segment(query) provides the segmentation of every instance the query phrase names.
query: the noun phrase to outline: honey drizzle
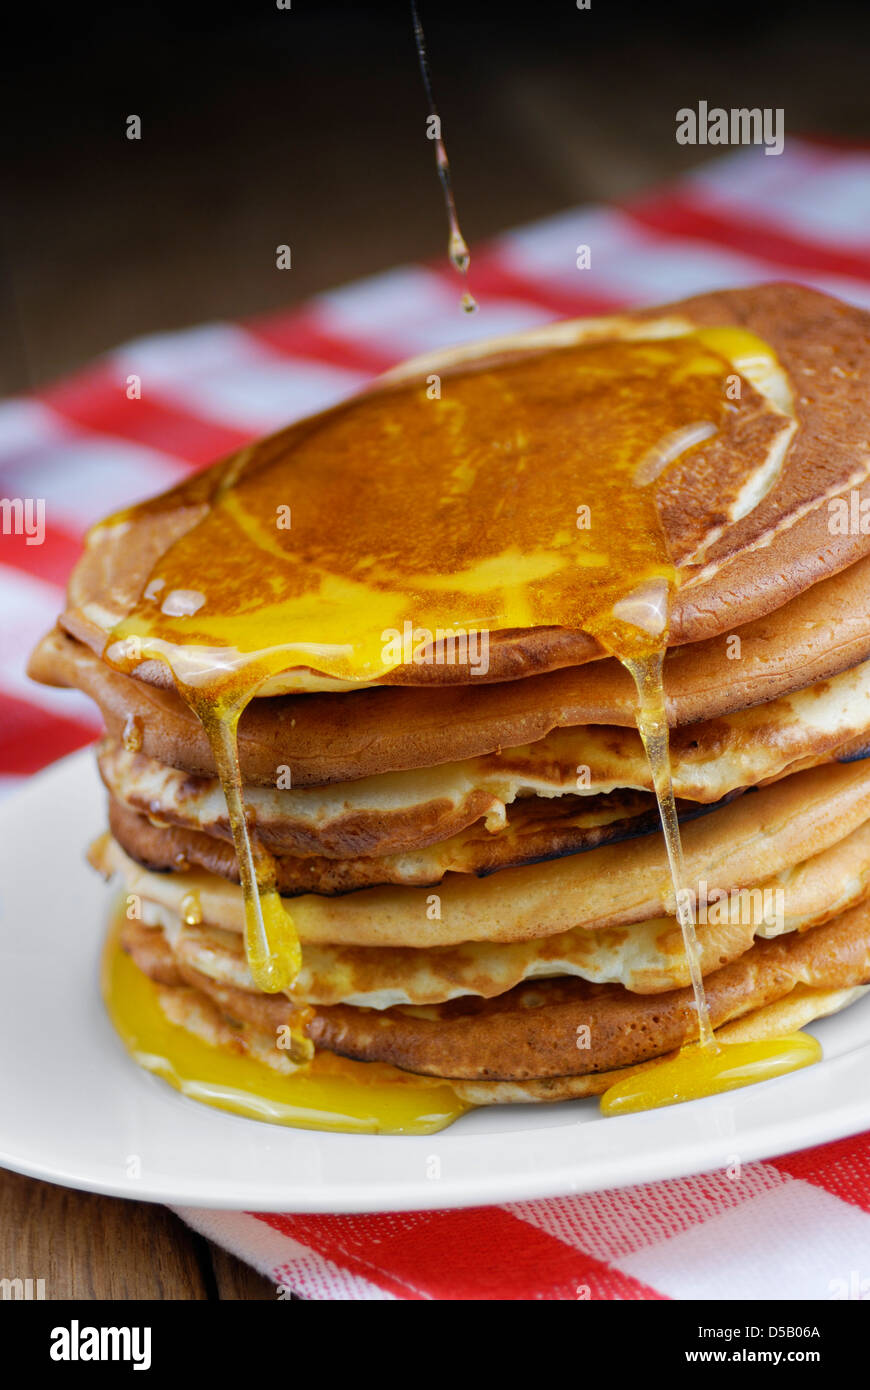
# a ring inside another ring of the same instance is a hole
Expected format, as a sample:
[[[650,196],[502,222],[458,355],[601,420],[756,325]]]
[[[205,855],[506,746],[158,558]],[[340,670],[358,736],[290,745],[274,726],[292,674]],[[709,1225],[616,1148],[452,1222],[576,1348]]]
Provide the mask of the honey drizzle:
[[[194,891],[183,896],[180,905],[180,914],[182,925],[190,927],[199,925],[203,922],[202,905],[198,894]]]
[[[702,973],[691,895],[687,889],[680,831],[673,790],[669,752],[669,733],[663,683],[664,648],[640,657],[619,657],[635,681],[638,697],[636,724],[647,754],[665,842],[677,921],[681,931],[697,1017],[698,1041],[684,1046],[676,1056],[632,1073],[612,1085],[601,1097],[601,1113],[610,1116],[632,1113],[716,1095],[776,1077],[819,1061],[822,1054],[819,1042],[807,1033],[739,1042],[721,1042],[714,1033]]]
[[[637,726],[648,759],[662,827],[675,903],[675,913],[682,935],[698,1019],[700,1045],[707,1050],[716,1048],[701,970],[701,955],[696,930],[691,896],[687,888],[681,838],[673,789],[669,748],[669,732],[663,683],[664,650],[660,649],[645,657],[621,659],[634,680],[638,695]]]
[[[237,730],[241,707],[229,710],[213,705],[207,698],[187,696],[207,735],[225,797],[238,862],[244,902],[246,955],[254,982],[263,992],[274,993],[289,990],[302,967],[301,946],[291,918],[284,907],[276,888],[274,858],[249,831],[238,753]]]
[[[410,0],[415,39],[423,84],[431,119],[437,123],[438,133],[435,140],[436,165],[443,192],[448,221],[448,257],[455,268],[467,281],[470,262],[470,252],[460,228],[455,203],[450,166],[441,132],[441,122],[434,98],[426,41],[415,0]],[[460,301],[465,312],[473,312],[479,307],[467,287]]]

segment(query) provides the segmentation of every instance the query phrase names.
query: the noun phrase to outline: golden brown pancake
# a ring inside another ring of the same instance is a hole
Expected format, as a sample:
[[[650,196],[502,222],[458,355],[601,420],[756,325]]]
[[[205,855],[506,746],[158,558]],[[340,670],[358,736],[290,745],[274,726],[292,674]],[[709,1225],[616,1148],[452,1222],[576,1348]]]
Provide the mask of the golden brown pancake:
[[[433,766],[536,742],[554,728],[604,724],[635,728],[635,695],[631,678],[617,662],[608,660],[496,685],[475,684],[439,689],[379,689],[252,700],[239,724],[239,759],[246,784],[275,785],[277,768],[290,767],[294,787],[344,782],[390,771]],[[781,610],[724,636],[669,651],[664,676],[668,715],[672,728],[711,719],[785,696],[843,672],[870,658],[870,624],[866,611],[870,557],[802,594]],[[76,686],[97,702],[111,736],[118,742],[132,723],[140,733],[142,751],[156,761],[200,775],[216,775],[211,750],[199,722],[176,693],[112,671],[83,645],[56,631],[47,636],[32,655],[29,673],[48,685]]]
[[[483,820],[490,839],[510,837],[520,805],[511,819],[507,808],[534,795],[547,821],[571,817],[577,849],[656,828],[655,805],[641,794],[652,790],[650,768],[638,732],[617,726],[591,725],[555,730],[533,744],[433,768],[388,773],[324,788],[246,787],[246,803],[261,842],[274,854],[346,860],[401,854],[444,842]],[[769,704],[680,728],[670,742],[672,779],[676,798],[711,805],[744,787],[766,783],[804,767],[834,759],[859,757],[870,743],[870,662]],[[174,826],[230,842],[229,821],[220,782],[174,769],[107,739],[97,753],[101,774],[114,802],[128,811],[142,813],[155,825]],[[473,871],[522,862],[492,842],[493,858],[467,861]],[[433,881],[424,875],[413,879],[410,864],[388,879],[360,878],[352,887],[375,881]],[[129,842],[135,822],[114,833],[143,863],[159,861],[139,854]],[[530,848],[528,858],[569,850],[571,842]],[[588,806],[551,807],[552,799],[581,797]],[[334,891],[310,877],[311,891]],[[175,860],[163,854],[160,867],[171,867]],[[192,862],[205,863],[194,850]]]
[[[682,935],[673,916],[629,926],[594,930],[579,928],[555,936],[508,944],[466,942],[452,947],[378,948],[305,945],[301,972],[293,987],[293,998],[311,1005],[349,1004],[378,1009],[404,1004],[442,1003],[467,993],[493,998],[525,980],[572,974],[598,984],[619,983],[634,993],[659,993],[690,985]],[[781,875],[729,897],[725,904],[706,904],[697,931],[703,976],[744,955],[758,935],[767,938],[795,931],[805,931],[836,916],[862,900],[870,890],[870,825],[869,821],[838,844]],[[177,959],[220,983],[252,991],[255,987],[245,957],[240,934],[205,924],[183,926],[178,913],[144,899],[139,917],[127,924],[127,940],[144,948],[153,937],[152,927],[161,927]]]
[[[447,873],[433,900],[431,887],[394,886],[362,889],[335,898],[306,894],[292,900],[293,917],[301,942],[393,947],[451,945],[465,941],[523,941],[580,927],[601,928],[647,920],[673,911],[673,894],[663,842],[659,836],[647,836],[542,863],[503,870],[483,879]],[[728,890],[762,882],[839,842],[870,818],[870,762],[823,766],[798,773],[758,791],[750,791],[725,806],[688,823],[682,832],[687,883]],[[109,837],[96,848],[91,861],[106,874],[122,871],[127,891],[176,908],[179,890],[197,894],[205,921],[239,931],[244,920],[239,886],[205,872],[152,874],[136,865]]]
[[[419,1074],[471,1080],[522,1080],[605,1072],[660,1056],[697,1039],[697,1018],[691,989],[641,997],[615,985],[594,985],[577,978],[561,977],[525,983],[491,1000],[467,995],[442,1005],[371,1010],[342,1005],[318,1009],[306,1029],[318,1046],[361,1061],[384,1061]],[[706,977],[705,988],[714,1028],[788,996],[798,986],[827,990],[848,990],[870,983],[870,906],[864,902],[831,921],[804,933],[758,941],[736,961]],[[213,1000],[225,1016],[274,1035],[291,1021],[294,1010],[286,998],[270,997],[224,985],[176,960],[160,933],[154,932],[155,941],[140,951],[137,936],[126,942],[141,969],[164,982],[189,984]]]
[[[438,355],[435,369],[445,376],[458,367],[457,395],[465,374],[530,361],[545,347],[631,335],[668,336],[700,326],[743,328],[761,337],[775,352],[785,376],[797,430],[773,475],[760,468],[756,437],[766,450],[775,421],[762,400],[750,400],[735,427],[746,432],[689,454],[670,469],[661,489],[661,520],[676,563],[700,553],[697,563],[687,562],[687,582],[677,596],[671,619],[671,644],[697,642],[768,614],[822,579],[850,565],[870,552],[870,535],[830,535],[828,500],[864,486],[870,466],[870,407],[853,382],[870,372],[870,315],[801,286],[772,285],[701,296],[656,310],[595,323],[562,324],[492,346],[488,362],[458,350]],[[64,627],[99,653],[109,632],[134,605],[152,568],[167,548],[201,518],[226,466],[220,465],[125,522],[91,533],[88,551],[72,577]],[[602,654],[592,637],[541,627],[494,634],[487,679],[499,681],[587,661]],[[256,447],[266,458],[291,447],[304,449],[323,431],[355,410],[365,415],[367,397],[293,426]],[[440,683],[469,679],[467,666],[429,663],[399,668],[386,683]],[[139,666],[139,679],[160,685],[170,682],[165,666],[151,662]],[[263,696],[300,687],[292,672],[282,686],[280,676],[261,688]],[[744,395],[758,395],[753,384],[744,380]],[[757,472],[751,497],[747,493],[754,468]],[[402,390],[388,381],[380,391]]]
[[[799,985],[789,994],[773,1003],[754,1010],[715,1030],[716,1041],[728,1044],[759,1042],[789,1037],[814,1021],[838,1012],[863,998],[870,986],[836,989],[816,988]],[[611,1071],[578,1077],[556,1077],[520,1082],[485,1082],[451,1081],[452,1088],[462,1100],[474,1106],[513,1103],[550,1103],[600,1095],[627,1077],[657,1065],[664,1057]],[[195,991],[186,991],[199,1000],[200,1007],[208,1005],[211,1023],[231,1033],[216,1007]],[[254,1046],[263,1062],[274,1049],[271,1036],[256,1033]],[[198,1020],[186,1010],[176,1017],[179,1023],[196,1031]],[[168,999],[185,991],[173,989],[164,992]],[[676,1050],[666,1057],[677,1057]]]
[[[172,983],[157,987],[158,998],[164,1013],[172,1022],[217,1047],[251,1056],[272,1069],[290,1075],[296,1068],[286,1051],[274,1047],[274,1034],[234,1019],[231,1024],[213,1001],[198,988]],[[846,1008],[867,993],[867,986],[835,990],[798,985],[790,994],[773,1003],[754,1010],[716,1030],[716,1040],[726,1043],[751,1042],[790,1036],[814,1020]],[[623,1079],[676,1055],[676,1051],[635,1065],[581,1076],[552,1077],[521,1081],[469,1081],[452,1078],[450,1084],[460,1098],[473,1106],[512,1103],[548,1103],[599,1095]]]
[[[599,846],[657,832],[661,827],[655,799],[650,793],[623,791],[597,797],[566,796],[553,800],[529,797],[512,804],[501,832],[493,834],[481,823],[471,825],[446,840],[416,850],[395,854],[354,856],[338,859],[311,855],[275,854],[275,882],[284,898],[311,892],[329,896],[385,884],[438,885],[448,873],[485,875],[501,870],[593,850]],[[161,825],[109,798],[109,825],[113,836],[127,854],[149,869],[171,871],[184,862],[238,883],[238,861],[231,841],[181,827]],[[714,809],[697,803],[679,802],[677,811],[682,823]]]
[[[870,319],[866,313],[804,286],[782,283],[715,292],[622,316],[616,321],[640,324],[652,321],[714,325],[731,324],[747,327],[773,347],[791,386],[793,410],[800,427],[776,483],[746,517],[728,527],[678,595],[671,617],[671,642],[697,641],[727,629],[721,625],[726,612],[739,609],[741,624],[768,613],[827,576],[851,565],[868,553],[870,536],[831,536],[827,501],[857,490],[859,502],[870,497],[866,483],[870,454],[864,403],[857,398],[853,384],[867,375]],[[414,358],[388,374],[388,381],[425,377],[447,359],[457,366],[516,350],[516,340],[508,338]],[[522,335],[528,350],[572,342],[580,325],[585,334],[608,336],[613,318],[549,325]],[[675,488],[675,507],[681,505]]]

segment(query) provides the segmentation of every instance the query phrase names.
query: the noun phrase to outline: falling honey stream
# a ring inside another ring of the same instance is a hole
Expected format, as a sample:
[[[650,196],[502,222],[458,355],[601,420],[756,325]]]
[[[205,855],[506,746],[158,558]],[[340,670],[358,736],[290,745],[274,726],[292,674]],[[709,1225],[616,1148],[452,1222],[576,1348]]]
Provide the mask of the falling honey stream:
[[[440,116],[435,103],[425,37],[415,0],[411,0],[411,12],[418,58],[424,89],[429,109],[429,121],[434,124],[434,138],[437,171],[441,182],[448,222],[448,256],[454,267],[467,282],[470,259],[470,253],[458,221],[449,162],[441,131]],[[461,299],[462,308],[469,314],[477,309],[477,303],[467,288]]]
[[[248,830],[237,744],[237,727],[241,709],[229,712],[211,706],[208,700],[187,692],[192,707],[202,723],[209,740],[219,778],[224,792],[234,844],[237,850],[245,910],[245,943],[247,960],[255,982],[263,992],[276,993],[290,989],[301,968],[301,947],[290,917],[284,908],[275,885],[274,859]]]
[[[399,636],[411,623],[417,659],[438,632],[494,633],[504,629],[567,628],[586,632],[623,663],[637,684],[639,730],[648,755],[665,838],[672,890],[694,992],[699,1045],[681,1052],[673,1085],[656,1090],[656,1066],[642,1073],[619,1111],[731,1088],[735,1071],[713,1034],[705,997],[671,784],[663,675],[670,604],[682,578],[670,558],[659,514],[660,489],[693,448],[731,427],[741,408],[726,405],[726,383],[747,359],[774,358],[764,343],[740,329],[710,329],[663,338],[594,341],[445,376],[442,398],[434,402],[418,381],[372,393],[265,440],[222,466],[103,525],[160,521],[161,510],[191,515],[190,527],[161,555],[133,608],[111,635],[103,656],[126,672],[151,659],[168,665],[177,689],[203,723],[226,797],[244,897],[246,949],[257,987],[291,994],[302,956],[290,916],[275,888],[274,865],[246,821],[236,733],[246,705],[278,676],[306,667],[345,684],[377,682],[408,660]],[[767,1044],[748,1080],[812,1061],[807,1053]],[[295,1010],[297,1044],[304,1050],[306,1011]],[[276,518],[289,509],[293,526],[285,530]]]
[[[669,751],[669,735],[663,683],[664,651],[657,651],[645,657],[624,658],[624,664],[634,680],[638,697],[637,726],[647,755],[659,811],[675,902],[675,914],[681,930],[698,1019],[700,1045],[707,1050],[715,1046],[712,1026],[703,983],[700,954],[690,897],[688,893],[679,824],[673,789]]]

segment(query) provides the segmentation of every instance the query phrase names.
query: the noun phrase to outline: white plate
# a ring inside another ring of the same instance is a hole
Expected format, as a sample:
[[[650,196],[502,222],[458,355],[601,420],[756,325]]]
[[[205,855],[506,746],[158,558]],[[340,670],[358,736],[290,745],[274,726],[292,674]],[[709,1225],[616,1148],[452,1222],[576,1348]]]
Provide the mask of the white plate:
[[[557,1105],[502,1107],[471,1112],[446,1131],[427,1137],[356,1136],[287,1129],[233,1116],[186,1099],[130,1061],[105,1014],[98,987],[98,961],[110,892],[84,862],[83,848],[104,826],[104,794],[98,782],[92,751],[85,750],[41,774],[0,805],[0,1059],[0,1165],[61,1184],[116,1195],[171,1203],[245,1209],[344,1212],[437,1208],[539,1198],[685,1175],[782,1153],[870,1128],[870,995],[842,1014],[813,1026],[825,1049],[825,1061],[803,1071],[720,1097],[643,1114],[603,1120],[594,1099]]]

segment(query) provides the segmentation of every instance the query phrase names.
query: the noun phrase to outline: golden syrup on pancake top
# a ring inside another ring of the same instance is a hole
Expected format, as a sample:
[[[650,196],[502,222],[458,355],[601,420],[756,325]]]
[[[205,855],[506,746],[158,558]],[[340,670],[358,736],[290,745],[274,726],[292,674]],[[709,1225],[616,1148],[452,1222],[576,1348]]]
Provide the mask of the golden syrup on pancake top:
[[[198,519],[159,559],[134,609],[112,634],[104,655],[108,663],[128,672],[151,658],[167,663],[179,691],[204,723],[225,792],[244,894],[248,960],[258,988],[291,993],[301,956],[292,921],[276,891],[272,859],[248,832],[235,733],[246,705],[268,678],[304,666],[344,681],[375,682],[407,659],[397,635],[412,626],[416,651],[427,646],[420,635],[554,626],[588,632],[632,671],[639,694],[638,725],[650,759],[697,1006],[700,1047],[681,1060],[688,1075],[703,1052],[703,1093],[717,1089],[713,1039],[683,877],[680,843],[670,777],[662,671],[670,600],[681,578],[667,554],[656,498],[667,468],[648,470],[644,461],[661,456],[673,463],[673,439],[709,439],[722,428],[728,410],[726,386],[742,358],[776,360],[763,343],[740,329],[718,329],[669,338],[591,342],[447,375],[435,400],[424,381],[372,393],[272,437],[127,515],[137,516],[187,506]],[[637,1104],[657,1104],[652,1080]]]

